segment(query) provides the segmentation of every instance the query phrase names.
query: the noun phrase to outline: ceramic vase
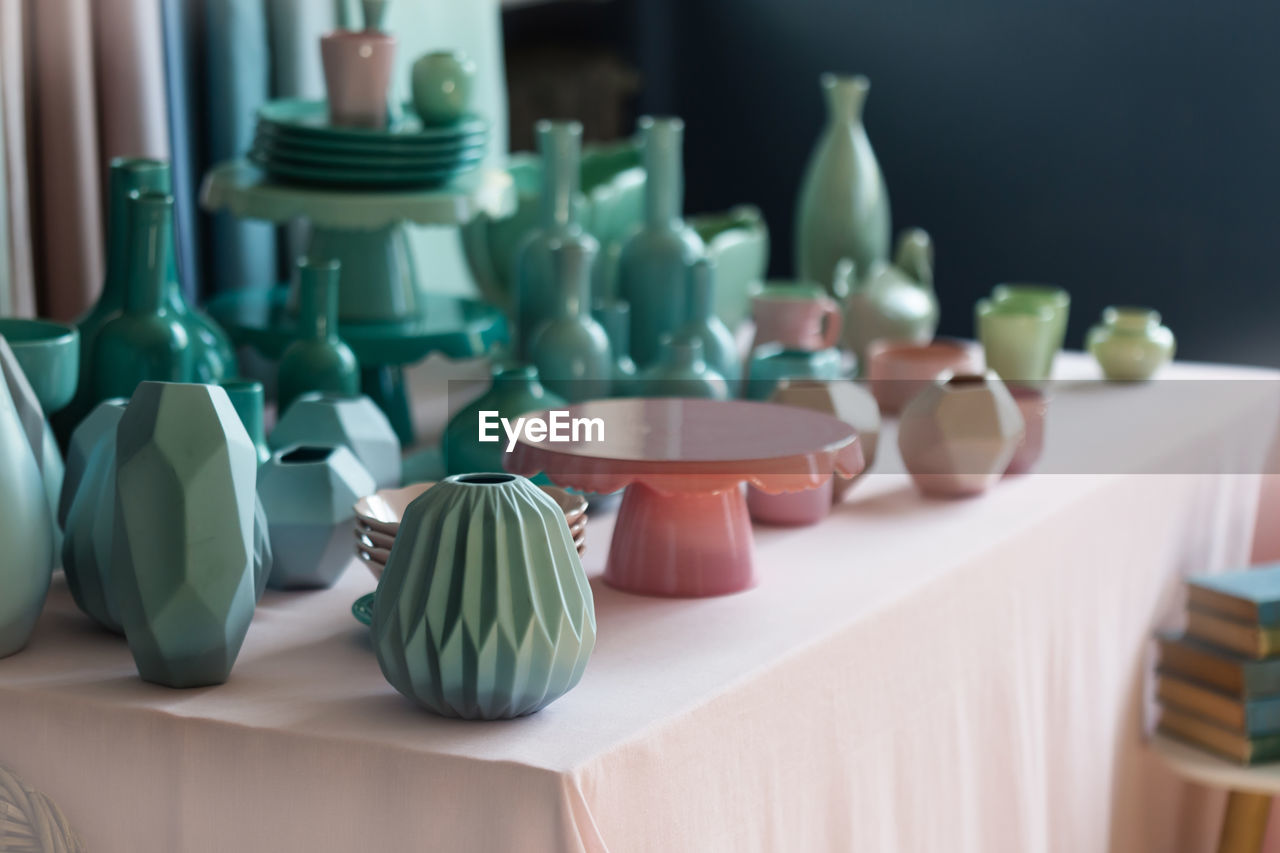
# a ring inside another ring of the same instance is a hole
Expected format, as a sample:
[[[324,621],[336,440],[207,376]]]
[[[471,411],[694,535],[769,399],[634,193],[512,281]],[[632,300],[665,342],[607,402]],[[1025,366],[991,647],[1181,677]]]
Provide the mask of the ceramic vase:
[[[466,114],[470,106],[477,69],[476,63],[460,51],[436,51],[424,55],[413,64],[411,73],[412,95],[415,110],[426,127],[442,127],[454,124]]]
[[[807,164],[797,204],[795,240],[796,270],[802,279],[833,288],[837,263],[845,257],[853,261],[859,271],[867,271],[888,258],[891,233],[890,205],[885,184],[862,122],[862,110],[871,84],[863,76],[843,76],[827,73],[820,78],[827,105],[827,124]]]
[[[192,376],[192,351],[187,330],[167,303],[169,248],[173,222],[173,198],[162,193],[147,192],[132,196],[128,207],[130,224],[130,261],[123,309],[101,328],[95,341],[91,370],[94,400],[130,396],[139,383],[146,381],[183,382]]]
[[[565,293],[552,256],[553,246],[565,246],[594,259],[599,251],[599,242],[582,227],[575,202],[579,195],[582,125],[575,121],[539,121],[535,128],[541,160],[542,185],[539,198],[537,226],[524,237],[516,252],[514,261],[515,349],[517,356],[527,358],[534,334],[542,325],[558,316],[564,308]]]
[[[7,388],[11,400],[16,409],[25,434],[41,475],[46,502],[54,519],[52,546],[55,554],[61,552],[61,529],[56,521],[57,509],[64,478],[64,462],[59,447],[43,411],[39,398],[5,338],[0,335],[0,376]]]
[[[818,351],[836,347],[842,337],[843,322],[840,307],[820,286],[799,282],[772,282],[753,296],[751,313],[756,326],[752,349],[775,342],[789,351]]]
[[[1056,352],[1063,348],[1069,321],[1070,295],[1064,288],[1043,284],[999,284],[992,289],[990,300],[998,305],[1009,307],[1020,305],[1030,306],[1034,308],[1045,307],[1053,313],[1053,347]]]
[[[1086,349],[1095,357],[1109,381],[1141,381],[1149,379],[1162,367],[1173,359],[1176,348],[1174,334],[1162,324],[1160,313],[1150,309],[1125,307],[1110,307],[1104,310],[1101,324],[1091,327],[1086,338]]]
[[[893,264],[879,263],[870,269],[867,276],[853,286],[847,299],[844,318],[845,344],[857,357],[860,371],[865,369],[870,345],[877,340],[909,341],[926,343],[933,338],[939,319],[938,301],[933,289],[933,253],[931,239],[922,229],[910,229],[900,236]]]
[[[667,336],[664,340],[662,354],[658,361],[640,374],[640,390],[642,395],[648,397],[689,397],[728,400],[731,395],[727,380],[707,364],[703,356],[703,344],[700,338],[681,335],[677,337]]]
[[[495,371],[490,389],[473,402],[459,410],[450,420],[442,437],[442,447],[446,470],[451,475],[504,470],[506,439],[500,428],[496,431],[501,439],[493,442],[480,442],[481,412],[494,412],[491,422],[499,418],[515,419],[524,414],[568,406],[564,399],[546,389],[540,381],[536,366],[499,366]]]
[[[1009,385],[1008,389],[1016,402],[1024,422],[1024,433],[1005,471],[1005,476],[1015,476],[1029,473],[1038,461],[1043,451],[1045,427],[1048,405],[1048,396],[1041,390],[1025,386]]]
[[[274,562],[267,585],[275,589],[317,589],[332,586],[351,562],[352,552],[351,525],[356,501],[377,491],[373,477],[345,447],[296,446],[276,452],[259,473],[257,488],[267,518]]]
[[[67,449],[63,487],[60,494],[56,521],[65,528],[72,503],[85,476],[90,458],[100,443],[110,442],[113,446],[116,428],[128,402],[126,398],[112,398],[97,405],[72,433]]]
[[[709,366],[726,379],[732,389],[736,388],[741,376],[741,367],[736,342],[724,322],[714,313],[716,278],[716,268],[714,262],[706,258],[700,258],[690,266],[688,282],[686,286],[686,324],[681,331],[683,335],[695,337],[702,341],[704,358]]]
[[[16,361],[32,388],[46,416],[50,416],[65,407],[73,398],[77,389],[79,362],[79,333],[74,327],[42,320],[0,316],[0,336],[6,340]]]
[[[338,30],[321,37],[321,54],[331,123],[336,126],[378,129],[386,127],[388,122],[388,97],[396,49],[396,38],[373,27],[362,31]]]
[[[4,555],[0,562],[0,646],[0,659],[23,649],[33,630],[47,595],[54,563],[54,525],[38,462],[7,384],[0,381],[0,509],[0,547]]]
[[[142,679],[171,687],[195,687],[223,683],[228,677],[249,626],[255,604],[253,533],[257,452],[224,391],[216,386],[143,382],[132,397],[117,430],[115,528],[109,581],[132,655]]]
[[[557,307],[549,318],[534,331],[527,353],[530,362],[536,366],[543,383],[551,391],[571,403],[608,396],[612,380],[613,364],[607,332],[590,316],[591,270],[596,251],[594,247],[576,242],[552,242],[549,247],[552,274],[558,290]]]
[[[745,392],[746,399],[763,401],[768,399],[782,381],[806,379],[823,380],[834,380],[843,378],[844,368],[840,352],[834,348],[811,352],[784,349],[780,344],[768,344],[754,349],[748,367]]]
[[[118,634],[124,631],[111,580],[113,546],[115,533],[116,469],[116,444],[118,424],[126,408],[121,406],[113,421],[103,431],[100,439],[94,446],[85,466],[82,479],[69,508],[62,551],[62,562],[69,589],[78,608],[103,628]]]
[[[944,373],[968,373],[981,372],[983,368],[981,349],[969,341],[950,338],[939,338],[929,343],[891,341],[887,340],[873,341],[868,347],[868,362],[863,372],[883,414],[896,415],[917,395]]]
[[[253,572],[255,603],[260,602],[268,585],[268,581],[274,567],[274,554],[270,540],[269,523],[262,501],[259,497],[255,502],[253,538]]]
[[[837,473],[833,481],[832,497],[835,502],[841,501],[855,483],[871,470],[875,463],[881,426],[881,415],[876,399],[865,386],[854,382],[794,379],[781,382],[769,398],[770,402],[822,412],[838,418],[853,427],[857,432],[865,464],[857,476],[851,478]]]
[[[354,353],[338,336],[338,295],[340,267],[338,261],[315,261],[307,259],[299,262],[299,338],[286,347],[279,364],[277,388],[278,403],[281,410],[286,410],[299,397],[308,392],[321,392],[355,397],[360,391],[359,367]]]
[[[269,437],[270,447],[276,451],[293,445],[347,447],[374,478],[379,489],[396,487],[400,485],[402,467],[401,446],[394,430],[383,412],[367,397],[346,397],[310,392],[293,403],[280,419]]]
[[[904,463],[916,486],[925,494],[942,497],[968,497],[984,492],[1002,477],[1024,435],[1024,422],[1016,402],[1004,384],[991,371],[984,374],[962,374],[944,377],[921,392],[903,412],[899,427],[898,444]]]
[[[634,393],[637,372],[635,364],[630,355],[630,307],[625,301],[615,300],[596,305],[591,314],[605,331],[609,339],[612,364],[610,392],[612,396],[627,396]]]
[[[508,474],[473,474],[446,478],[408,506],[375,599],[372,626],[374,648],[384,676],[399,692],[436,714],[467,719],[499,719],[523,716],[545,707],[578,684],[594,646],[596,630],[592,593],[561,509],[553,500],[526,479]]]
[[[633,359],[641,371],[654,364],[660,356],[663,336],[676,333],[685,322],[688,269],[704,252],[702,241],[682,218],[684,188],[682,156],[683,122],[676,118],[657,119],[645,116],[638,122],[642,136],[646,183],[644,223],[624,242],[618,265],[618,296],[631,305],[631,349]]]
[[[1043,383],[1050,378],[1057,350],[1057,317],[1053,309],[1038,302],[982,299],[975,304],[975,316],[978,338],[982,345],[987,367],[995,372],[1006,382],[1031,385]]]
[[[223,380],[219,384],[226,393],[254,445],[260,466],[271,458],[271,452],[266,444],[264,426],[264,387],[260,381],[236,377]]]

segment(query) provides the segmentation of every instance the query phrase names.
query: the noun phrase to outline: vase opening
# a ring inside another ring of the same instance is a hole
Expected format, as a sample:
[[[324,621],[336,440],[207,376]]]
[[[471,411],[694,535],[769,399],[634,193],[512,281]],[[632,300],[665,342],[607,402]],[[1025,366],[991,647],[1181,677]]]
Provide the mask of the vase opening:
[[[458,476],[454,481],[461,484],[472,485],[499,485],[511,483],[518,479],[515,475],[500,473],[477,473]]]
[[[311,464],[322,462],[328,459],[335,452],[333,447],[301,446],[290,450],[281,455],[280,462],[288,465]]]
[[[986,382],[985,377],[979,374],[970,374],[966,373],[952,376],[946,383],[949,388],[956,388],[961,389],[969,387],[981,386]]]

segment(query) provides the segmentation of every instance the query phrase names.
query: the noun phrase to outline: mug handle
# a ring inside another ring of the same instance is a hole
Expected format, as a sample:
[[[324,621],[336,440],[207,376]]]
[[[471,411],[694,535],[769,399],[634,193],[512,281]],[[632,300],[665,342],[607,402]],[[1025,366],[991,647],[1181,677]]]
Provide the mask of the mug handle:
[[[843,329],[843,315],[838,303],[828,297],[824,297],[823,302],[822,339],[822,345],[824,349],[833,348],[839,345]]]

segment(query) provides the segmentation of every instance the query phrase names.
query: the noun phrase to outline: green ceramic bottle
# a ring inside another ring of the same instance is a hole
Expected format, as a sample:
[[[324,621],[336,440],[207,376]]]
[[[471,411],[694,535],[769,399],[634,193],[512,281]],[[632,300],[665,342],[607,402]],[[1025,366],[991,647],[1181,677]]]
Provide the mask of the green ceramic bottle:
[[[609,339],[604,329],[589,314],[592,268],[597,249],[579,242],[551,242],[550,247],[551,268],[558,291],[557,308],[552,316],[535,330],[527,352],[529,360],[535,365],[547,388],[569,402],[603,398],[609,394],[612,377],[612,362]]]
[[[338,287],[340,264],[336,261],[317,261],[305,259],[299,263],[300,289],[299,338],[286,349],[280,360],[277,391],[280,411],[284,411],[301,395],[313,391],[352,396],[359,394],[359,367],[353,352],[338,336]]]
[[[173,216],[173,197],[160,192],[147,191],[131,197],[128,208],[130,224],[130,248],[127,286],[122,310],[102,327],[96,338],[91,366],[93,399],[102,400],[113,397],[130,397],[139,383],[146,381],[183,382],[192,375],[192,350],[187,330],[166,301]]]
[[[659,360],[641,374],[641,393],[647,397],[695,397],[725,400],[730,398],[730,390],[726,379],[708,365],[703,356],[703,345],[700,338],[684,335],[674,337],[667,335],[663,341],[663,353]]]
[[[631,305],[631,347],[633,360],[642,371],[659,360],[662,336],[675,333],[685,322],[688,267],[705,253],[702,240],[682,219],[683,197],[682,144],[684,124],[679,118],[655,118],[646,116],[640,119],[639,125],[643,140],[643,156],[646,174],[645,217],[643,225],[628,238],[623,247],[618,266],[618,295]]]
[[[599,252],[599,243],[579,222],[576,202],[579,192],[582,127],[577,121],[544,121],[537,122],[536,131],[542,164],[542,186],[539,202],[539,226],[524,238],[515,256],[515,351],[518,357],[527,358],[533,335],[542,324],[557,316],[562,307],[563,296],[551,255],[553,245],[571,245],[593,257]]]
[[[537,368],[530,366],[504,366],[496,368],[491,388],[477,400],[457,412],[450,421],[442,437],[442,450],[448,474],[502,471],[506,444],[505,436],[500,427],[495,431],[500,440],[495,442],[480,442],[480,412],[485,411],[496,412],[498,417],[512,419],[527,413],[567,406],[565,399],[546,390],[539,380]]]
[[[884,180],[862,122],[862,110],[871,83],[864,76],[844,76],[827,73],[820,78],[828,109],[828,122],[808,163],[797,203],[795,242],[796,269],[801,279],[819,283],[832,290],[837,263],[844,257],[853,260],[859,271],[870,271],[875,263],[888,259],[891,234],[890,205]]]
[[[716,266],[710,259],[702,258],[690,266],[686,296],[688,321],[682,333],[696,337],[702,341],[704,358],[709,366],[727,380],[732,388],[740,380],[741,368],[736,345],[730,331],[714,312]]]
[[[259,465],[265,464],[271,457],[271,452],[267,446],[264,429],[264,389],[262,383],[255,380],[236,377],[222,380],[219,384],[226,392],[230,401],[240,418],[256,449]]]
[[[605,331],[609,339],[613,365],[610,393],[614,396],[627,396],[634,392],[637,370],[630,354],[630,307],[625,301],[615,300],[596,305],[592,312],[593,317]]]

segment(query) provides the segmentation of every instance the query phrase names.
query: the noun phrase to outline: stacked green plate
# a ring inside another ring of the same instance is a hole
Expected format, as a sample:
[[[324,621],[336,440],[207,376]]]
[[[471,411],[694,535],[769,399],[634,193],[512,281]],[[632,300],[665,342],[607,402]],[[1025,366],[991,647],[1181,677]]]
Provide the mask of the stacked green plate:
[[[330,187],[399,188],[436,186],[477,167],[484,157],[488,136],[488,121],[474,114],[449,127],[426,127],[410,112],[393,126],[381,130],[331,126],[326,101],[284,99],[270,102],[259,109],[257,132],[248,159],[274,179],[290,183]]]

